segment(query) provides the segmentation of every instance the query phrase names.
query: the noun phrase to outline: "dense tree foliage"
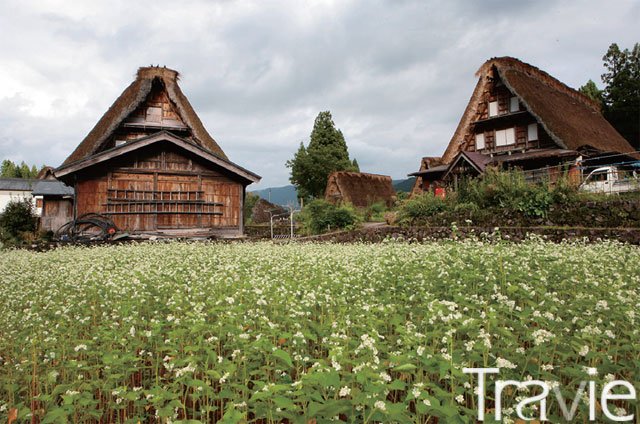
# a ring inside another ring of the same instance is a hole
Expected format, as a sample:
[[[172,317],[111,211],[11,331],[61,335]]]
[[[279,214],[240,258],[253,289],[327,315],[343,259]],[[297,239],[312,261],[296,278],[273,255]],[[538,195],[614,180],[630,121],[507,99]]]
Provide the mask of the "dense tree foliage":
[[[247,192],[246,195],[244,205],[244,214],[245,222],[248,223],[251,221],[252,216],[254,207],[260,197],[258,194]]]
[[[34,165],[29,167],[23,160],[20,165],[17,165],[10,160],[4,160],[0,168],[0,177],[7,178],[35,178],[39,172],[38,168]],[[41,168],[44,168],[44,164]]]
[[[583,94],[590,98],[598,103],[601,108],[603,107],[604,103],[603,94],[602,90],[598,89],[598,88],[594,81],[590,79],[587,83],[579,88],[578,91]]]
[[[601,105],[602,114],[621,135],[626,138],[636,150],[640,150],[640,44],[636,43],[632,50],[627,49],[621,50],[617,44],[613,42],[603,58],[603,65],[606,70],[600,77],[605,85],[603,90],[599,89],[591,79],[578,90]]]
[[[606,72],[601,75],[605,86],[603,93],[604,104],[603,113],[605,117],[636,149],[640,149],[640,44],[636,43],[632,50],[627,49],[621,50],[614,42],[609,48],[603,59]]]
[[[291,168],[290,180],[297,190],[300,197],[307,198],[318,198],[324,195],[328,177],[331,172],[343,170],[359,172],[359,168],[356,160],[350,161],[347,146],[342,132],[336,128],[329,111],[319,112],[315,120],[313,129],[310,136],[310,142],[306,148],[302,142],[293,159],[286,162],[286,166]]]
[[[36,218],[31,201],[24,199],[26,200],[12,201],[8,203],[0,215],[0,239],[5,240],[11,240],[19,237],[21,233],[35,231],[36,227]]]

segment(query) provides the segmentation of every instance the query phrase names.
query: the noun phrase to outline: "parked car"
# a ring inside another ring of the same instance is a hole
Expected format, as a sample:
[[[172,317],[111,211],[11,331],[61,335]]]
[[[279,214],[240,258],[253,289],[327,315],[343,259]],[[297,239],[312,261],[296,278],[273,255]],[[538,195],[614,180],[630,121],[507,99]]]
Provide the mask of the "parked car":
[[[579,187],[580,190],[595,193],[617,193],[640,190],[640,179],[638,178],[637,171],[629,172],[620,171],[616,166],[604,166],[591,171]]]

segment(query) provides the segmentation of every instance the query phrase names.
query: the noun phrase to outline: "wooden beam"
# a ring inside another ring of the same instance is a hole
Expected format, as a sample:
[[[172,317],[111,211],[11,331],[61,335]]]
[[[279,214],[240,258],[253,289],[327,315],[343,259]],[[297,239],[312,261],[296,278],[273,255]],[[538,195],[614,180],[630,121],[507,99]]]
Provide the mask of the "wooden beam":
[[[156,134],[126,143],[101,153],[96,154],[84,159],[59,168],[55,172],[55,177],[60,178],[78,171],[87,167],[101,163],[125,154],[156,143],[162,141],[168,141],[222,168],[251,182],[256,182],[260,181],[261,177],[233,163],[220,158],[212,153],[193,143],[163,131]]]

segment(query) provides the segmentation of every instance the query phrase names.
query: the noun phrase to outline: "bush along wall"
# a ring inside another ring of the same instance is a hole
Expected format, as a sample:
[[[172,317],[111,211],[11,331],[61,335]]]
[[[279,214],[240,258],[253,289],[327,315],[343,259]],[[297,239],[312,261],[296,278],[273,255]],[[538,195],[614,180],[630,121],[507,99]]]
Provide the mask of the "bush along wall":
[[[510,226],[515,227],[538,226],[561,226],[599,228],[640,228],[640,196],[636,193],[629,193],[623,196],[613,195],[598,195],[582,193],[566,179],[560,179],[555,185],[545,182],[533,184],[525,181],[520,173],[513,171],[491,171],[481,180],[466,180],[461,183],[458,192],[450,195],[444,199],[429,193],[405,201],[397,217],[400,225],[437,226],[448,226],[451,222],[466,223],[470,222],[478,226]]]

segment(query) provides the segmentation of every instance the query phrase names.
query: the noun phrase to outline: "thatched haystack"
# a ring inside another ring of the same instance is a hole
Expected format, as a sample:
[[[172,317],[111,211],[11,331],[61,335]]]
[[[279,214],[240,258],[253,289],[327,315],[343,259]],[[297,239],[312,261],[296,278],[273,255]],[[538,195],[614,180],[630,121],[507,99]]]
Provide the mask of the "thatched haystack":
[[[343,202],[352,204],[357,207],[367,207],[374,203],[384,201],[389,207],[396,201],[396,194],[390,177],[382,175],[355,172],[341,171],[334,171],[329,175],[327,187],[325,193],[325,200],[334,203]]]
[[[274,204],[264,199],[260,198],[256,202],[252,210],[252,214],[251,221],[252,224],[259,224],[270,223],[271,216],[273,216],[286,213],[286,210],[282,206]]]

